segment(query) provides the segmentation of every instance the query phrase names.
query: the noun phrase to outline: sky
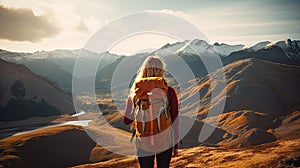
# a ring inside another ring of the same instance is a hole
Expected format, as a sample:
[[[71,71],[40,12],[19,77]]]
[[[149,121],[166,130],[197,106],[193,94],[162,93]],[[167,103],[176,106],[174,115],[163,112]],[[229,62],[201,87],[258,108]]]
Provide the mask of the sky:
[[[199,0],[128,0],[43,0],[0,0],[0,49],[19,52],[32,52],[44,50],[48,51],[58,49],[81,49],[93,34],[102,27],[111,22],[121,17],[143,11],[160,12],[174,15],[185,19],[200,29],[206,36],[210,43],[217,42],[231,44],[241,44],[250,45],[260,41],[269,41],[274,42],[287,39],[300,39],[300,9],[300,1],[296,0],[248,0],[242,1],[228,0],[226,1],[216,0],[205,1]],[[143,34],[145,35],[132,36],[125,39],[117,44],[111,49],[114,53],[127,54],[135,53],[141,50],[145,50],[160,47],[168,42],[174,42],[177,40],[167,36],[153,34]],[[140,43],[141,39],[148,43]]]

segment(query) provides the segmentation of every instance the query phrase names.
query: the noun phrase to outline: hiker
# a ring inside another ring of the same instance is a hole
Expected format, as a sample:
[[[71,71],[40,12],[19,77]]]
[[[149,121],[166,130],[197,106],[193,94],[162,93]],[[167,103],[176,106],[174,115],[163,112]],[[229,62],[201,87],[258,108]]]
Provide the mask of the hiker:
[[[158,168],[162,168],[169,167],[172,155],[177,156],[178,154],[178,127],[179,123],[177,118],[178,114],[178,101],[176,93],[172,87],[168,86],[164,78],[166,64],[157,56],[149,56],[144,62],[139,71],[131,88],[126,105],[125,116],[122,118],[125,124],[131,124],[131,128],[133,129],[133,139],[135,137],[138,159],[141,168],[153,168],[155,159]]]

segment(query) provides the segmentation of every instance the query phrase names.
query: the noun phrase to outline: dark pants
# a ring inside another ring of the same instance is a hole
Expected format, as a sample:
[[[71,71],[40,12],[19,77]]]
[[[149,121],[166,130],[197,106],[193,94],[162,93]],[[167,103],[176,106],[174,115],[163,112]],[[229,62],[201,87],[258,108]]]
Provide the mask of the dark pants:
[[[170,163],[172,155],[172,149],[174,148],[171,148],[163,152],[157,154],[153,153],[149,153],[149,155],[144,157],[138,157],[139,163],[141,168],[153,168],[154,166],[154,159],[156,154],[156,158],[157,168],[169,168]],[[141,153],[141,149],[137,149],[140,150]],[[146,151],[142,151],[143,153]]]

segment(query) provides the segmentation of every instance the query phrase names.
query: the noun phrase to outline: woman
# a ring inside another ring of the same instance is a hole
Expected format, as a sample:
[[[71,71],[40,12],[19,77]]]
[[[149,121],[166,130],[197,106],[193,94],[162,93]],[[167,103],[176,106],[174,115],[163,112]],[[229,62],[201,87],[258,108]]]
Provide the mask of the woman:
[[[171,115],[173,136],[174,134],[173,140],[173,144],[175,141],[175,145],[173,145],[169,148],[161,152],[148,152],[146,156],[139,155],[140,152],[146,152],[141,148],[137,147],[138,158],[140,167],[144,168],[149,167],[154,167],[154,159],[156,158],[157,167],[160,168],[169,167],[170,162],[172,155],[172,151],[174,152],[174,156],[178,156],[178,124],[179,124],[177,119],[178,113],[178,101],[177,96],[174,89],[166,84],[166,93],[168,100],[169,111]],[[134,103],[135,102],[134,98],[137,93],[137,84],[143,79],[154,77],[161,77],[165,84],[164,78],[166,66],[161,59],[157,56],[149,56],[145,61],[142,66],[133,84],[131,89],[131,93],[129,96],[127,101],[125,115],[123,119],[124,123],[128,125],[135,122],[132,121],[135,121],[132,112],[132,108],[136,106]]]

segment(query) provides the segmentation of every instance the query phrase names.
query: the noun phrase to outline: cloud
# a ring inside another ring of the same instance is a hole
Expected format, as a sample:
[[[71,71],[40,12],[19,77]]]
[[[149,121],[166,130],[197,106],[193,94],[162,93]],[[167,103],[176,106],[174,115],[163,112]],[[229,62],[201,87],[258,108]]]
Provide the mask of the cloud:
[[[161,13],[168,14],[180,17],[184,19],[188,19],[189,20],[191,16],[183,12],[178,10],[166,9],[162,9],[160,10],[144,10],[147,12]]]
[[[42,15],[38,16],[34,14],[32,10],[28,8],[11,8],[0,6],[0,24],[1,22],[0,31],[0,39],[4,39],[12,41],[24,41],[37,42],[43,40],[41,39],[52,37],[58,34],[62,30],[56,23],[52,16]]]

